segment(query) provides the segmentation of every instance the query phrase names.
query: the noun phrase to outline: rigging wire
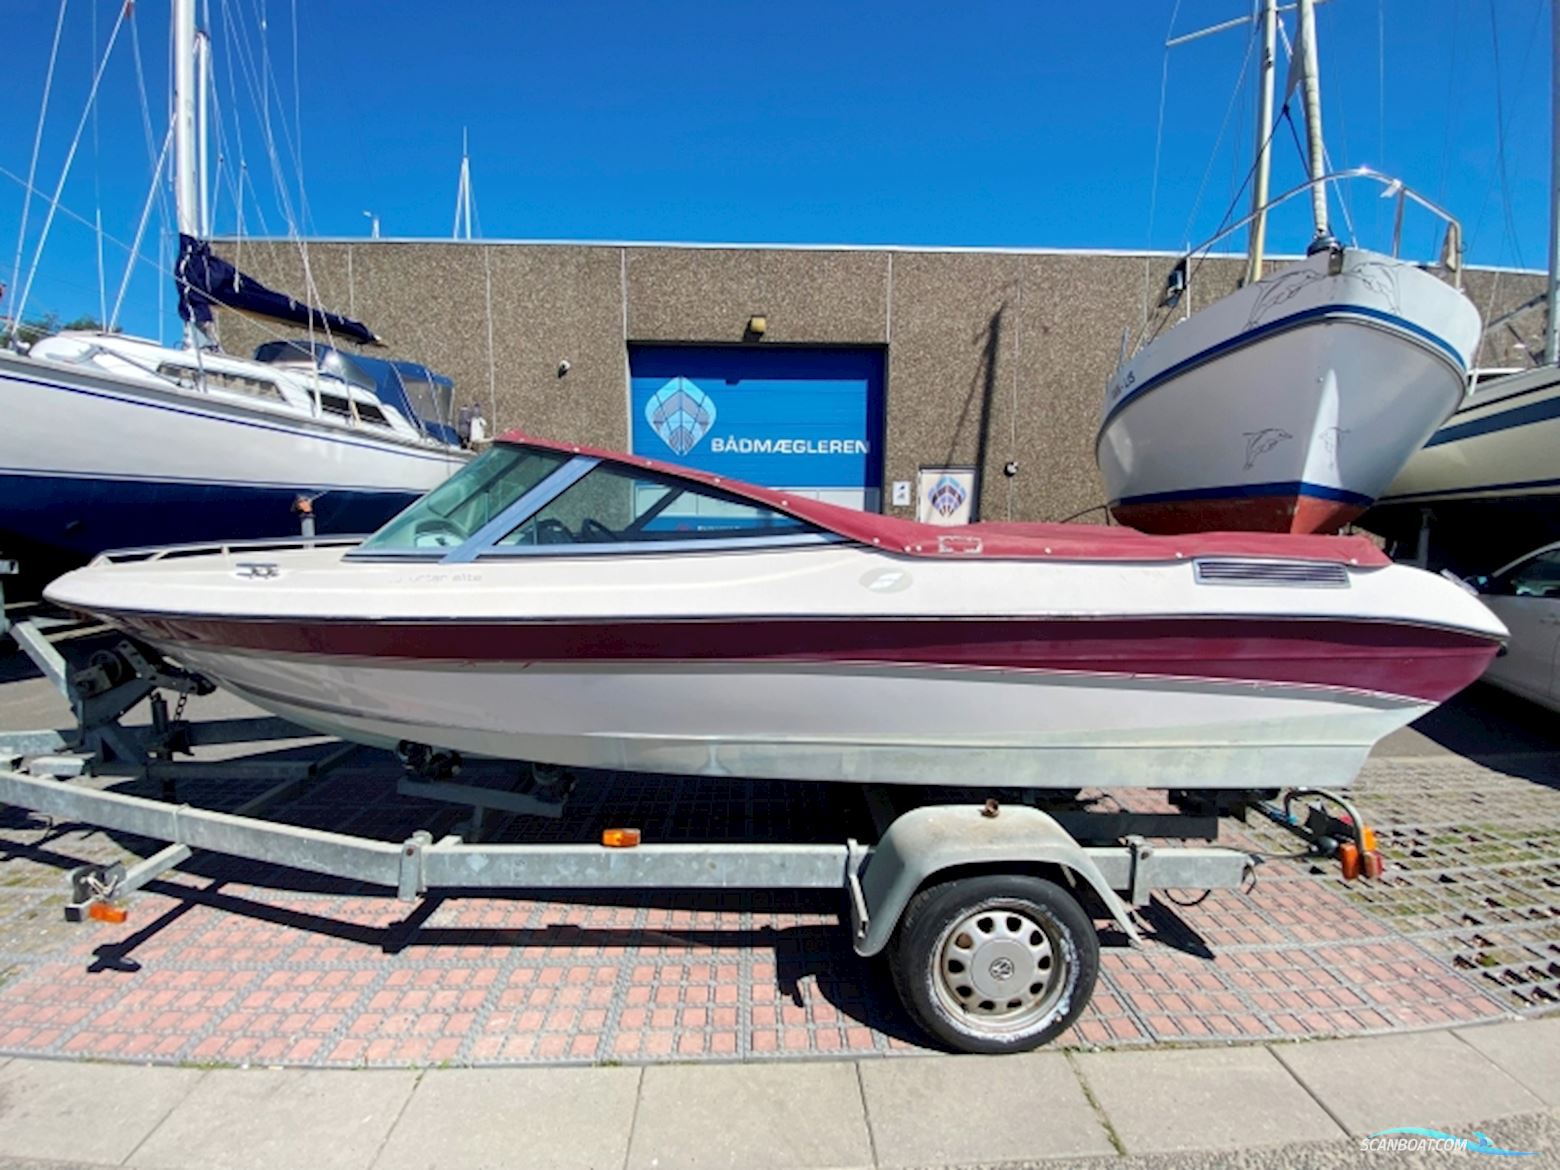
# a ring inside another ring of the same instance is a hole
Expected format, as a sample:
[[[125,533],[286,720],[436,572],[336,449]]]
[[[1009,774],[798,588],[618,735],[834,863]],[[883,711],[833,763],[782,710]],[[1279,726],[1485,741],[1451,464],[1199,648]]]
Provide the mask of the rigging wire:
[[[9,288],[15,290],[21,279],[21,268],[33,188],[56,65],[68,0],[61,0],[46,73],[43,93],[26,182],[26,192],[23,198],[12,279]],[[11,316],[13,335],[20,322],[21,314],[19,306]]]
[[[1462,8],[1455,3],[1452,7],[1452,26],[1450,32],[1450,56],[1446,70],[1447,80],[1447,91],[1445,103],[1443,139],[1436,191],[1436,202],[1445,206],[1447,182],[1449,173],[1454,120],[1452,115],[1458,82],[1458,59],[1460,43],[1459,26]]]
[[[21,320],[51,228],[89,116],[95,104],[103,74],[131,6],[127,4],[121,6],[101,59],[96,67],[87,100],[60,173],[20,296],[15,307],[15,320]]]
[[[1328,181],[1327,185],[1336,196],[1344,219],[1345,227],[1353,243],[1358,247],[1358,234],[1351,213],[1348,189],[1335,179]],[[1289,112],[1291,94],[1286,96],[1283,108],[1284,114],[1289,121],[1292,137],[1303,169],[1308,167],[1308,159],[1305,147],[1300,141],[1297,128]],[[1292,61],[1294,53],[1287,31],[1280,20],[1278,29],[1287,60]],[[1324,139],[1323,144],[1323,170],[1330,173],[1333,169],[1330,152]],[[1338,120],[1345,147],[1345,154],[1348,155],[1346,121],[1340,116]]]
[[[101,328],[107,318],[106,295],[106,279],[103,254],[100,149],[100,122],[98,106],[94,104],[91,117],[92,128],[93,196],[96,223],[95,244],[98,287],[99,314],[97,319]],[[95,51],[98,43],[97,5],[91,5],[91,42]]]
[[[1489,205],[1498,188],[1505,190],[1505,173],[1503,168],[1497,167],[1491,177],[1478,215],[1465,236],[1470,246],[1477,237],[1489,210]],[[1532,22],[1527,33],[1522,63],[1515,77],[1519,89],[1527,77],[1540,20],[1547,9],[1545,5],[1534,5]],[[1497,145],[1503,149],[1515,111],[1503,116],[1498,115],[1496,123]],[[1497,110],[1503,106],[1501,78],[1502,69],[1497,59],[1495,67]],[[1507,193],[1509,211],[1509,191]]]
[[[1168,79],[1171,48],[1169,44],[1181,6],[1181,0],[1175,0],[1165,38],[1166,42],[1163,55],[1162,71],[1150,194],[1145,243],[1145,250],[1152,249],[1154,232],[1168,90]],[[1143,316],[1145,329],[1149,317],[1151,297],[1150,260],[1146,255],[1144,261]]]
[[[307,243],[303,237],[299,218],[289,193],[286,177],[272,124],[271,95],[275,85],[275,74],[270,62],[267,20],[261,0],[255,11],[260,32],[260,64],[256,66],[252,51],[247,52],[243,38],[234,38],[239,51],[237,55],[252,97],[260,103],[264,143],[271,170],[272,185],[288,226],[288,235],[299,251],[307,296],[317,304],[322,300],[312,274]],[[289,131],[285,110],[277,109],[282,137],[288,152],[296,156],[293,137]],[[328,324],[323,324],[328,343],[334,345],[334,339]],[[311,322],[310,341],[314,337]]]
[[[311,304],[322,305],[324,301],[313,275],[306,233],[310,227],[311,219],[304,180],[303,161],[303,125],[301,117],[301,89],[299,81],[297,0],[291,0],[292,64],[294,94],[294,125],[296,137],[292,140],[299,204],[301,228],[298,241],[305,281],[305,290]],[[321,324],[325,332],[328,344],[335,345],[329,321],[322,320]],[[314,339],[314,316],[311,312],[309,323],[311,350]]]
[[[1246,190],[1255,176],[1258,163],[1255,158],[1227,207],[1210,239],[1215,238],[1222,232],[1244,196]],[[1287,102],[1281,109],[1278,119],[1269,131],[1261,149],[1256,152],[1257,157],[1270,147],[1280,121],[1288,122],[1293,134],[1294,128]],[[1209,245],[1203,245],[1196,255],[1196,260],[1188,266],[1184,288],[1190,289],[1194,278],[1209,255]],[[1143,339],[1145,343],[1158,335],[1169,321],[1170,313],[1165,313],[1148,337]],[[1180,259],[1180,264],[1186,265],[1193,255],[1189,252]]]
[[[1386,112],[1387,108],[1385,59],[1386,29],[1385,0],[1377,0],[1378,68],[1378,167],[1386,170]]]
[[[173,264],[164,259],[154,259],[136,253],[131,244],[105,230],[104,237],[106,242],[123,251],[141,263],[148,265],[165,280],[158,281],[159,288],[165,288],[170,282],[177,287],[182,283]],[[53,206],[67,218],[89,229],[94,227],[92,220],[61,201]],[[291,335],[274,328],[260,317],[249,317],[255,327],[277,340],[289,340]],[[27,191],[27,185],[23,177],[0,164],[0,178],[8,179]],[[221,307],[231,309],[235,308],[213,296],[213,301]],[[34,187],[29,194],[41,198],[44,193]]]
[[[104,319],[104,329],[112,333],[117,324],[135,265],[140,256],[140,249],[153,205],[162,189],[161,176],[174,135],[174,127],[171,120],[161,150],[155,161],[152,180],[140,217],[134,239],[129,248],[129,255],[115,301],[112,315]]]
[[[137,85],[140,115],[148,160],[152,173],[152,188],[156,192],[160,221],[160,234],[166,234],[171,218],[167,202],[167,193],[161,179],[166,160],[166,151],[160,153],[155,139],[138,28],[139,22],[133,19],[133,12],[130,26],[132,55]],[[127,265],[127,272],[133,265]]]
[[[1233,87],[1216,142],[1203,176],[1183,233],[1187,237],[1191,236],[1193,226],[1210,179],[1212,171],[1244,87],[1246,77],[1257,41],[1255,32],[1249,40],[1240,71]],[[1220,231],[1224,227],[1221,220]]]
[[[1514,221],[1506,146],[1506,120],[1504,105],[1499,31],[1494,2],[1490,0],[1489,9],[1493,54],[1497,126],[1496,136],[1498,175],[1502,197],[1503,220],[1508,242],[1518,267],[1524,267],[1520,244]]]
[[[237,163],[236,173],[232,180],[235,190],[235,232],[237,240],[235,263],[242,268],[243,247],[246,236],[244,216],[246,203],[244,192],[247,185],[253,200],[255,214],[262,236],[270,233],[248,163],[243,134],[243,121],[237,87],[238,68],[229,68],[224,71],[227,77]],[[224,0],[220,6],[224,35],[226,57],[236,63],[240,60],[234,17],[228,0]]]

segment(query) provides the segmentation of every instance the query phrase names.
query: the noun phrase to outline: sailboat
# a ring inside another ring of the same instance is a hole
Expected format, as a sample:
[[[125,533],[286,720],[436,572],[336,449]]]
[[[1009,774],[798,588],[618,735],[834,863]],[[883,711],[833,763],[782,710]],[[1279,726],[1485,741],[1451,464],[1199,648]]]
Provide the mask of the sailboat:
[[[184,344],[176,348],[112,332],[64,332],[0,354],[0,546],[28,566],[52,571],[114,547],[295,535],[307,510],[319,532],[369,532],[466,463],[469,454],[428,404],[448,400],[448,382],[420,366],[356,357],[340,344],[377,342],[368,326],[270,290],[217,256],[205,236],[197,171],[205,127],[197,119],[195,0],[175,0],[172,4],[179,311],[185,323]],[[227,308],[308,330],[309,341],[269,343],[253,359],[224,354],[212,343],[215,308]]]
[[[1469,573],[1490,572],[1528,551],[1560,539],[1560,0],[1551,4],[1554,41],[1553,55],[1551,212],[1548,280],[1544,301],[1547,312],[1542,364],[1530,369],[1479,371],[1470,396],[1404,467],[1363,523],[1424,563]]]
[[[1250,225],[1247,265],[1242,287],[1150,338],[1121,362],[1108,384],[1095,450],[1115,519],[1154,534],[1231,529],[1308,533],[1334,532],[1363,512],[1462,399],[1480,327],[1478,311],[1460,289],[1460,227],[1454,219],[1399,181],[1364,168],[1329,174],[1323,148],[1313,0],[1298,0],[1298,35],[1286,100],[1298,90],[1302,97],[1307,137],[1307,182],[1268,200],[1278,0],[1265,0],[1260,15],[1264,54],[1259,92],[1258,143],[1251,214],[1185,255],[1171,275],[1164,306],[1172,311],[1183,301],[1199,257],[1234,232]],[[1397,201],[1397,226],[1391,255],[1344,245],[1330,231],[1327,189],[1335,181],[1366,181]],[[1275,206],[1309,193],[1315,232],[1304,258],[1264,276],[1263,255],[1267,215]],[[1398,257],[1403,214],[1410,202],[1446,222],[1446,243],[1436,272]]]

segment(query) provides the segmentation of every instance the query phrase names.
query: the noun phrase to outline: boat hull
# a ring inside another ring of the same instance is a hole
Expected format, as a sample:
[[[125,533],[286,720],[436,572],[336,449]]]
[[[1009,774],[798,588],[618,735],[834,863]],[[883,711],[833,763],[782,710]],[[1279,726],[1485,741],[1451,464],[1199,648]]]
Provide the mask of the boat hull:
[[[404,740],[476,755],[645,772],[881,783],[1059,787],[1243,788],[1350,783],[1374,743],[1477,677],[1495,648],[1489,638],[1383,623],[1198,618],[685,622],[259,622],[121,615],[119,624],[263,708],[325,733],[392,748]]]
[[[0,497],[0,545],[21,547],[52,563],[78,563],[110,547],[293,535],[300,529],[294,502],[301,496],[312,497],[318,532],[369,532],[444,479],[465,460],[462,455],[347,431],[210,395],[137,385],[86,370],[4,354],[0,364]]]
[[[1432,564],[1468,573],[1489,572],[1525,553],[1560,538],[1560,370],[1545,368],[1503,378],[1483,385],[1411,459],[1364,520],[1364,526],[1396,542],[1406,552],[1415,548],[1424,510],[1431,510],[1429,553]]]
[[[475,671],[463,666],[419,671],[342,664],[325,673],[331,694],[299,693],[285,661],[244,662],[198,653],[187,658],[242,697],[321,732],[389,747],[408,740],[477,755],[640,772],[891,784],[1139,788],[1247,788],[1303,784],[1344,785],[1352,781],[1376,741],[1434,706],[1361,695],[1347,701],[1301,688],[1267,688],[1193,681],[877,669],[721,666],[540,667],[522,671]],[[504,711],[526,714],[501,723],[472,723],[472,713],[496,702]],[[737,711],[710,699],[721,693],[742,695]]]
[[[1329,276],[1325,252],[1236,292],[1184,321],[1138,353],[1112,380],[1096,452],[1114,516],[1123,524],[1157,533],[1242,529],[1301,533],[1335,531],[1360,515],[1463,397],[1468,357],[1478,336],[1478,313],[1462,294],[1422,271],[1374,253],[1346,250],[1341,273]]]
[[[327,733],[387,747],[404,741],[476,755],[645,772],[918,785],[974,784],[993,787],[1249,788],[1348,784],[1374,742],[1463,688],[1485,669],[1506,631],[1474,595],[1439,577],[1391,563],[1366,541],[1244,535],[1245,552],[1229,553],[1229,538],[1129,538],[1131,547],[1040,526],[1026,543],[1014,526],[972,527],[946,546],[911,528],[893,552],[821,530],[805,544],[711,542],[699,547],[545,544],[460,559],[460,550],[398,555],[320,546],[112,553],[50,585],[48,600],[109,622],[272,712]],[[809,514],[851,529],[859,514],[808,503]]]

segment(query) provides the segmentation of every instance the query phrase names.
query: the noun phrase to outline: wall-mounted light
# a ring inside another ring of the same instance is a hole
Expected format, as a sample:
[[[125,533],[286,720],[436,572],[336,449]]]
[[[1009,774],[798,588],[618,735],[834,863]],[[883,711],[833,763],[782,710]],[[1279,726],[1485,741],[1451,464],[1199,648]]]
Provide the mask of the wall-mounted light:
[[[767,318],[762,315],[754,315],[749,318],[744,333],[744,340],[761,340],[767,332]]]
[[[566,359],[562,359],[558,363],[556,371],[557,377],[561,378],[568,374],[572,367],[570,362]]]

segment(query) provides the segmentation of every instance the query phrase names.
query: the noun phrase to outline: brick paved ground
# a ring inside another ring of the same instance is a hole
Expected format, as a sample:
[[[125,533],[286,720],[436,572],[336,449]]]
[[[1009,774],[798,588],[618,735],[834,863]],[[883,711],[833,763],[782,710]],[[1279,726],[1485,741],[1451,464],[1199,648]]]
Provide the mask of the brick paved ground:
[[[430,900],[417,908],[348,884],[202,855],[134,899],[128,924],[71,926],[60,921],[64,871],[77,864],[147,854],[153,843],[70,825],[51,826],[21,810],[0,808],[0,1053],[182,1062],[348,1065],[545,1063],[790,1057],[916,1051],[922,1041],[901,1012],[882,966],[853,956],[833,898],[747,894],[621,898],[610,904],[489,896]],[[1358,791],[1390,854],[1389,881],[1373,888],[1343,884],[1333,867],[1282,857],[1266,862],[1254,890],[1156,898],[1142,913],[1149,944],[1136,952],[1108,928],[1099,992],[1066,1043],[1103,1046],[1368,1033],[1539,1012],[1555,1002],[1560,950],[1560,780],[1548,757],[1527,756],[1490,766],[1454,758],[1372,761]],[[642,825],[649,841],[782,837],[833,840],[860,830],[865,814],[848,788],[588,777],[575,794],[568,823],[515,822],[505,840],[558,839],[563,832],[588,836],[607,823]],[[437,803],[393,797],[396,769],[368,753],[277,814],[292,822],[398,839],[419,826],[447,832],[457,814]],[[1296,841],[1268,824],[1229,824],[1225,842],[1274,854],[1293,852]],[[235,807],[259,785],[188,783],[180,797],[212,807]]]

